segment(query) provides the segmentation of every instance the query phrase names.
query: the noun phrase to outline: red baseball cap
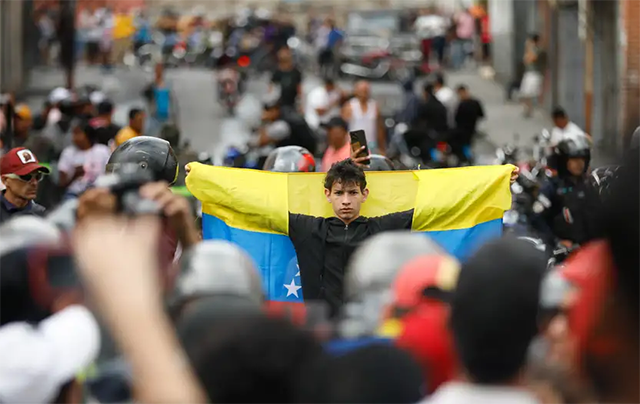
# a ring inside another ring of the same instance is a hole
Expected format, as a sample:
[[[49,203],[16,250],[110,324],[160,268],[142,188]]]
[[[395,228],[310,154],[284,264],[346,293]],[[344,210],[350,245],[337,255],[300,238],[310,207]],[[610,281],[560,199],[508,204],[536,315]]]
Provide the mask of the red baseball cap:
[[[4,155],[0,161],[0,175],[12,174],[21,175],[26,175],[34,171],[40,171],[49,175],[50,170],[39,163],[33,152],[23,147],[19,147],[12,149]]]

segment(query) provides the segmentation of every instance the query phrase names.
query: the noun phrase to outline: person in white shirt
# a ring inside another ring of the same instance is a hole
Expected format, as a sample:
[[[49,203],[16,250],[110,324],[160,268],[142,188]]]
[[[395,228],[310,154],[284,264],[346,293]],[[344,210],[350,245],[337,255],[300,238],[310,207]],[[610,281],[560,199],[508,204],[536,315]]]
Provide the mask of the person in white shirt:
[[[418,17],[415,22],[414,29],[423,42],[423,53],[428,49],[429,53],[424,55],[426,59],[425,62],[429,63],[431,48],[437,53],[438,66],[442,66],[444,55],[444,48],[446,44],[446,33],[449,25],[446,19],[436,13],[430,12],[429,14]]]
[[[349,131],[364,130],[370,152],[378,151],[383,155],[386,151],[386,135],[383,120],[380,113],[378,104],[371,97],[371,92],[370,83],[364,79],[355,83],[354,88],[354,93],[355,97],[345,104],[342,110],[342,117],[349,125]]]
[[[305,119],[307,123],[313,130],[317,130],[321,124],[325,124],[332,118],[340,115],[340,103],[343,95],[341,90],[335,84],[334,80],[330,78],[324,78],[324,85],[317,87],[308,94],[305,105]]]
[[[73,144],[65,148],[62,153],[58,164],[58,168],[60,177],[59,182],[60,186],[67,189],[65,199],[76,197],[85,191],[104,171],[111,153],[109,147],[102,144],[96,143],[96,139],[95,132],[88,123],[80,122],[74,124],[72,130],[73,138],[72,136]]]
[[[25,322],[13,322],[0,328],[0,353],[3,359],[0,364],[0,401],[4,403],[45,403],[54,402],[62,387],[93,362],[97,358],[101,343],[99,327],[95,318],[84,306],[71,305],[41,322],[35,327]]]
[[[569,138],[582,136],[586,137],[590,142],[592,138],[577,125],[569,120],[568,116],[562,108],[558,107],[552,111],[552,119],[555,125],[551,132],[551,146],[556,145],[563,140]]]
[[[437,74],[434,83],[434,94],[437,99],[445,106],[447,110],[448,122],[449,127],[455,127],[455,115],[459,101],[457,96],[455,92],[449,87],[445,86],[445,82],[444,78],[442,74]]]

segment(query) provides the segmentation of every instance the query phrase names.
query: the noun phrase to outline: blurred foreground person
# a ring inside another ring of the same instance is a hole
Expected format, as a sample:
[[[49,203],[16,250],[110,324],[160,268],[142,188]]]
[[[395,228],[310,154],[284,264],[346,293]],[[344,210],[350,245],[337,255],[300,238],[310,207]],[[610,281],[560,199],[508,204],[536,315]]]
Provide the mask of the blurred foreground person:
[[[311,334],[297,328],[285,320],[270,318],[258,314],[225,319],[208,325],[206,335],[199,346],[188,353],[194,370],[212,403],[293,403],[298,402],[300,385],[306,385],[304,379],[313,375],[308,369],[323,357],[323,349]]]
[[[347,341],[337,342],[331,348],[340,349],[340,345],[347,343],[349,339],[358,339],[375,336],[383,320],[383,309],[389,305],[393,296],[391,286],[402,267],[414,258],[426,254],[444,254],[443,250],[433,241],[426,236],[405,231],[395,231],[376,235],[367,240],[354,254],[347,268],[345,276],[343,301],[347,302],[344,312],[345,317],[340,326],[340,335]]]
[[[349,404],[370,403],[374,404],[399,403],[415,403],[422,399],[426,392],[424,384],[425,377],[421,368],[411,354],[397,347],[380,343],[374,344],[340,355],[326,358],[313,368],[312,376],[303,382],[312,383],[308,386],[303,385],[302,402],[309,403],[340,404]]]
[[[0,251],[0,349],[3,359],[1,367],[0,398],[3,402],[45,403],[50,402],[77,402],[79,386],[74,380],[77,374],[82,371],[97,357],[100,346],[100,335],[96,320],[88,310],[81,306],[83,300],[77,290],[71,256],[62,232],[51,222],[37,216],[21,216],[11,220],[1,226],[2,241]]]
[[[618,177],[612,184],[611,193],[599,215],[603,239],[585,247],[568,265],[566,271],[574,268],[585,274],[575,306],[570,313],[569,322],[571,330],[577,338],[579,359],[577,365],[593,386],[599,402],[617,403],[640,402],[640,394],[637,381],[640,377],[639,326],[639,300],[638,288],[640,283],[638,247],[640,243],[639,228],[640,219],[639,210],[640,203],[639,192],[640,176],[638,148],[629,154],[618,171]]]
[[[422,255],[406,263],[396,277],[393,287],[393,300],[386,313],[387,318],[381,331],[383,335],[395,338],[396,345],[405,349],[413,354],[420,364],[426,376],[426,393],[431,394],[442,384],[452,380],[457,376],[458,366],[449,325],[450,303],[460,271],[460,265],[455,259],[445,254],[435,252]]]
[[[207,401],[190,367],[185,366],[186,357],[177,340],[169,319],[164,313],[161,297],[162,291],[157,275],[159,239],[162,224],[159,217],[147,216],[135,218],[123,217],[104,210],[99,214],[87,215],[79,224],[74,233],[74,249],[85,291],[91,299],[92,305],[104,320],[127,360],[131,364],[136,402],[186,402],[201,403]]]
[[[463,265],[452,301],[450,322],[457,354],[460,360],[462,381],[445,383],[425,402],[432,403],[452,403],[456,402],[528,404],[537,402],[535,398],[525,390],[523,374],[529,345],[537,333],[538,305],[542,276],[547,264],[544,255],[529,244],[519,240],[505,238],[485,244]],[[491,296],[485,296],[489,289]]]
[[[37,195],[38,185],[45,175],[50,173],[49,169],[39,163],[36,157],[29,149],[21,148],[14,148],[3,155],[0,161],[0,174],[5,188],[0,195],[0,224],[15,216],[22,215],[29,215],[44,216],[45,212],[45,208],[34,201]]]

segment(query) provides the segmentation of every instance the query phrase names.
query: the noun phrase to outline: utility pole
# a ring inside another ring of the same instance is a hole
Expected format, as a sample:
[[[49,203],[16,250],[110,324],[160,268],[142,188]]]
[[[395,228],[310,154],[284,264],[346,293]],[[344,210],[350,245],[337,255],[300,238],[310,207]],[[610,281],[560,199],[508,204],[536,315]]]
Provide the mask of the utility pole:
[[[584,42],[585,47],[584,70],[584,104],[585,130],[588,134],[592,134],[593,88],[594,48],[594,41],[593,28],[589,22],[593,20],[591,0],[579,0],[579,24],[580,28],[579,33],[581,38]]]
[[[71,92],[74,88],[74,75],[76,58],[75,45],[75,38],[76,4],[76,0],[64,0],[60,2],[60,16],[58,30],[60,41],[61,62],[66,74],[66,86]]]

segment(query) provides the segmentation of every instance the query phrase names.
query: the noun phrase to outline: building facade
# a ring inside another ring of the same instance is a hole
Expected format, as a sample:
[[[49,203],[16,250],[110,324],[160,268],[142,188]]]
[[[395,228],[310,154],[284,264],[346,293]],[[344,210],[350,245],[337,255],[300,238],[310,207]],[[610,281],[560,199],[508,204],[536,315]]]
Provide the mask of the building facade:
[[[544,95],[541,101],[544,108],[549,111],[555,106],[562,106],[567,112],[571,119],[590,133],[598,147],[608,152],[619,151],[625,143],[625,138],[640,122],[640,2],[632,0],[521,0],[515,1],[489,0],[489,9],[494,45],[493,61],[497,79],[505,83],[516,78],[517,67],[523,58],[525,37],[532,32],[540,34],[543,46],[547,53]]]

